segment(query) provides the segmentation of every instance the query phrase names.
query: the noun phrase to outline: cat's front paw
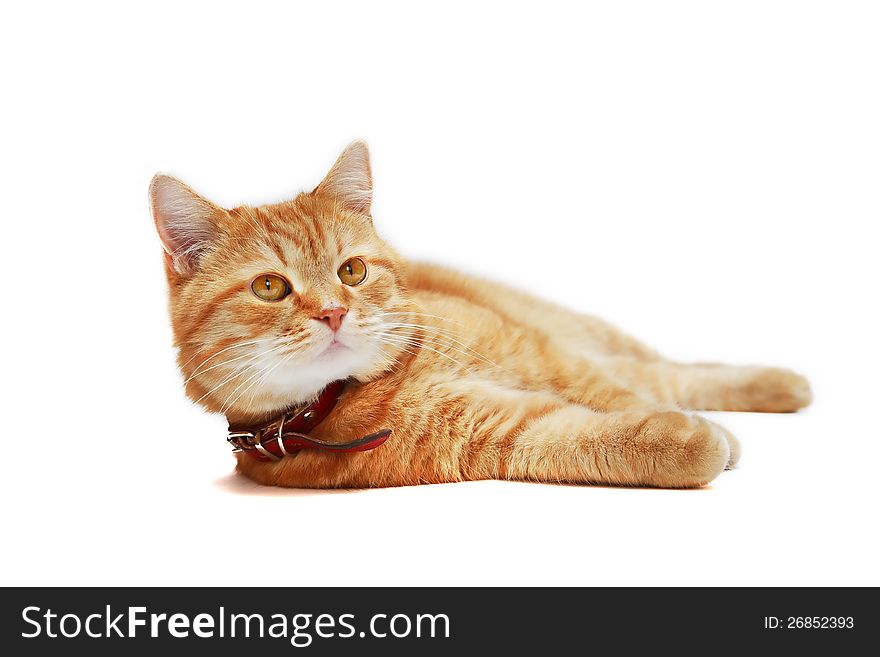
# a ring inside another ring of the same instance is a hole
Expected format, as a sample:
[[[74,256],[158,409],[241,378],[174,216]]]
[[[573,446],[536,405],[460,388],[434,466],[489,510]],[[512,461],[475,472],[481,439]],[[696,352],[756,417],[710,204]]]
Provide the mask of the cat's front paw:
[[[642,424],[641,433],[653,452],[649,484],[662,487],[685,488],[694,488],[706,485],[721,473],[731,461],[732,446],[736,446],[738,457],[738,444],[728,432],[717,425],[701,417],[673,411],[652,413]]]
[[[710,424],[715,432],[722,436],[727,442],[730,454],[725,469],[730,470],[734,468],[738,462],[741,454],[741,446],[739,440],[728,430],[722,426],[710,421],[704,420]]]

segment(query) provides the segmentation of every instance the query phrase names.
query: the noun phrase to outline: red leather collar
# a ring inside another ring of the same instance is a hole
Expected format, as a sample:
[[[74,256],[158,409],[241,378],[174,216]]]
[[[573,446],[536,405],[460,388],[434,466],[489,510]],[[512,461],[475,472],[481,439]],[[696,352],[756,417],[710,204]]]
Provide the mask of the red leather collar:
[[[389,428],[362,438],[343,443],[328,442],[311,438],[306,434],[319,424],[330,414],[346,387],[346,381],[340,380],[329,384],[320,394],[316,401],[311,404],[287,412],[281,417],[259,427],[234,427],[230,424],[227,440],[233,447],[233,452],[242,452],[259,461],[279,461],[285,456],[294,456],[299,450],[309,448],[335,452],[353,452],[370,450],[382,445],[391,433]]]

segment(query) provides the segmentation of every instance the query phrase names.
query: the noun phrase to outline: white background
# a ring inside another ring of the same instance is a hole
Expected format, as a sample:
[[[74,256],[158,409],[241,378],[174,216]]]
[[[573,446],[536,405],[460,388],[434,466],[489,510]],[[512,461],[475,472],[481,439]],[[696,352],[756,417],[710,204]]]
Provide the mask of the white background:
[[[2,233],[3,453],[0,580],[4,584],[280,584],[879,585],[877,554],[878,393],[877,224],[880,213],[880,20],[873,2],[762,2],[423,3],[75,3],[4,5],[0,19]],[[817,401],[796,416],[713,414],[742,438],[742,465],[700,491],[634,490],[489,482],[370,491],[303,491],[260,488],[232,474],[222,418],[205,414],[185,400],[171,347],[161,253],[148,210],[146,188],[154,171],[172,172],[224,206],[278,201],[316,184],[348,140],[367,138],[373,153],[376,225],[400,251],[504,280],[618,324],[673,358],[787,365],[810,376]]]

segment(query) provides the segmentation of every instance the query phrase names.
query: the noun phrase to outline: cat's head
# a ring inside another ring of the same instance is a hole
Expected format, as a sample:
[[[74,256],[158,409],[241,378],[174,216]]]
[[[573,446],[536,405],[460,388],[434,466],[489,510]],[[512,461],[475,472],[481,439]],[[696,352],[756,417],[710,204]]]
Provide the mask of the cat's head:
[[[266,417],[314,397],[328,382],[349,377],[366,381],[391,367],[401,348],[390,336],[389,327],[402,321],[408,305],[401,283],[402,265],[398,255],[377,236],[370,215],[372,188],[368,151],[364,142],[352,143],[315,190],[281,204],[225,210],[205,199],[177,179],[159,173],[149,186],[152,212],[165,253],[172,323],[187,395],[210,410],[223,412],[236,420]]]

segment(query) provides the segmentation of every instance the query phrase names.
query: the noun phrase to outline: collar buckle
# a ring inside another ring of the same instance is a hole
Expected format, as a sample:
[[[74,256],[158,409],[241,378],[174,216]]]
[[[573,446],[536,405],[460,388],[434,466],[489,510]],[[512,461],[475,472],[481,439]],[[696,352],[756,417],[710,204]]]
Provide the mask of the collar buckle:
[[[232,446],[234,453],[255,449],[261,454],[272,461],[279,461],[280,458],[266,449],[262,442],[262,431],[253,432],[245,431],[229,432],[227,440]],[[279,434],[279,443],[281,443]]]
[[[227,440],[231,446],[233,453],[236,453],[244,451],[243,443],[250,445],[251,441],[255,440],[255,434],[251,432],[228,432]]]

